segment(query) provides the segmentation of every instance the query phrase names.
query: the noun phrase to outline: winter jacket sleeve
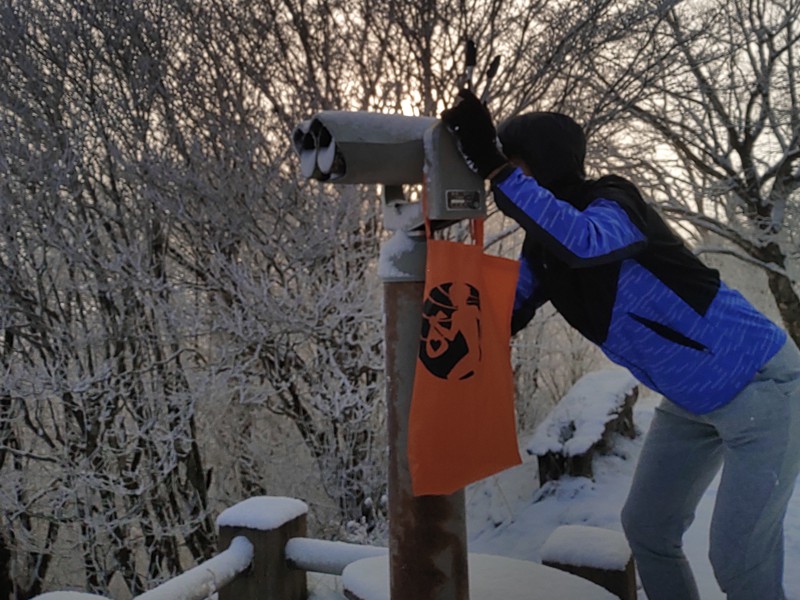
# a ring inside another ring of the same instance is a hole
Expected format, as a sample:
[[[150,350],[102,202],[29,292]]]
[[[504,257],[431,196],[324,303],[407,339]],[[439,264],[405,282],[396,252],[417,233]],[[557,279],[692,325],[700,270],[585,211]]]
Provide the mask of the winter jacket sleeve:
[[[539,185],[534,178],[524,175],[519,168],[496,177],[493,182],[494,200],[500,210],[520,224],[529,236],[535,239],[566,264],[575,268],[588,267],[620,260],[636,254],[647,244],[643,224],[636,225],[636,213],[615,199],[596,198],[582,211],[557,198],[547,189]]]

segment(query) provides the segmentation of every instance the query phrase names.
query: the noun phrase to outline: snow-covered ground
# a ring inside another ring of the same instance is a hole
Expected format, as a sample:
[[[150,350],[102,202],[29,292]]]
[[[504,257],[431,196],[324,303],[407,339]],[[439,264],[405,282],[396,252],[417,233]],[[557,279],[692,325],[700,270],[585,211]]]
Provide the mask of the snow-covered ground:
[[[541,545],[558,525],[579,524],[598,526],[621,531],[619,512],[624,502],[643,439],[641,434],[634,441],[618,437],[614,454],[597,458],[594,463],[595,480],[579,479],[563,480],[539,490],[536,470],[535,459],[471,487],[467,496],[470,551],[496,554],[535,561],[539,561]],[[704,600],[725,599],[714,579],[708,557],[708,532],[718,480],[714,480],[699,505],[696,519],[685,538],[685,550],[692,565]],[[788,600],[800,600],[800,510],[800,493],[796,486],[786,520],[786,563],[785,584]],[[636,426],[644,432],[649,426],[658,397],[650,394],[639,400],[634,410]]]
[[[626,496],[642,442],[643,434],[632,440],[618,438],[614,454],[597,458],[594,463],[595,479],[566,479],[539,489],[535,458],[528,458],[524,464],[474,485],[467,489],[467,509],[470,552],[498,555],[539,562],[541,546],[556,527],[567,524],[589,525],[621,531],[619,512]],[[685,539],[686,552],[693,567],[703,600],[725,599],[714,580],[708,558],[708,533],[717,482],[714,481],[700,503],[696,519]],[[786,565],[785,584],[788,600],[800,600],[800,513],[800,492],[796,491],[789,508],[786,523]],[[653,395],[646,395],[637,402],[634,411],[636,425],[644,433],[649,426],[658,398]],[[332,578],[316,583],[315,600],[339,600],[343,597],[335,592],[337,585]],[[528,440],[521,439],[524,448]],[[640,590],[640,600],[646,599]]]

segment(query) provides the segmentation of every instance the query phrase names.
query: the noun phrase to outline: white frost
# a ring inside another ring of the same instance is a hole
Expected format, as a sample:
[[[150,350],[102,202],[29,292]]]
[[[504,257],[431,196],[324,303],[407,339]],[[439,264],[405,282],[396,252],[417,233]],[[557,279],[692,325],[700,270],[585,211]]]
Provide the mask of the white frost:
[[[276,529],[288,522],[300,516],[308,513],[308,507],[306,503],[294,498],[261,496],[247,499],[223,511],[216,520],[217,527],[241,527],[266,531]]]
[[[631,557],[631,552],[624,535],[620,532],[597,527],[578,525],[565,525],[557,528],[548,538],[541,549],[541,561],[553,562],[570,565],[609,570],[623,570]]]
[[[637,381],[627,370],[613,368],[587,374],[576,383],[539,426],[527,447],[528,454],[542,455],[548,452],[560,452],[569,456],[582,454],[601,438],[606,424],[618,411],[622,406],[626,395],[637,385]]]

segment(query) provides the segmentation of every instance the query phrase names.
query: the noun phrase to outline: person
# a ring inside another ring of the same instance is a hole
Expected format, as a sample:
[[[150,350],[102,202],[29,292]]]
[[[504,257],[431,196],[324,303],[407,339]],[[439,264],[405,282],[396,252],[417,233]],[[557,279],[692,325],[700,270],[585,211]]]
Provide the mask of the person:
[[[710,530],[710,558],[717,582],[730,600],[783,600],[783,520],[800,466],[800,352],[787,334],[720,279],[719,272],[704,265],[672,231],[631,182],[614,174],[587,180],[584,171],[586,144],[583,128],[566,115],[550,112],[531,112],[507,119],[496,128],[487,109],[473,93],[462,89],[456,104],[441,115],[469,166],[491,183],[495,205],[525,230],[512,326],[515,333],[525,326],[543,303],[549,300],[569,324],[598,346],[610,360],[629,369],[643,384],[663,395],[645,440],[621,518],[648,600],[694,600],[700,596],[681,543],[693,519],[698,502],[716,474],[722,469]]]

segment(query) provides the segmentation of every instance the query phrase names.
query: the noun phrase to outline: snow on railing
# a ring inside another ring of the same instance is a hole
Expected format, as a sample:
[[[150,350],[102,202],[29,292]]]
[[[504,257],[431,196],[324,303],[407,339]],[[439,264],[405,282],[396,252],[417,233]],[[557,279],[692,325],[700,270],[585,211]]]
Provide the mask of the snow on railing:
[[[313,539],[309,538],[293,538],[286,544],[286,558],[293,567],[304,571],[336,575],[341,575],[348,565],[358,560],[380,556],[388,555],[388,548],[382,547]]]
[[[221,589],[249,567],[254,557],[254,546],[245,536],[238,536],[232,540],[230,546],[219,554],[184,573],[135,598],[135,600],[204,600]]]
[[[232,540],[228,548],[212,558],[145,593],[135,597],[134,600],[206,600],[250,567],[254,554],[253,544],[244,536],[238,536]],[[46,593],[35,597],[34,600],[108,600],[101,596],[78,592],[61,591]]]
[[[274,497],[258,497],[248,499],[222,512],[217,520],[220,554],[138,596],[133,600],[204,600],[217,595],[218,600],[258,600],[262,598],[279,598],[283,600],[299,600],[306,597],[306,572],[291,568],[286,556],[286,545],[289,540],[306,534],[307,505],[300,500]],[[59,591],[39,595],[33,600],[106,600],[101,596],[79,592]]]
[[[306,538],[307,504],[292,498],[259,497],[246,500],[224,511],[217,520],[220,554],[153,589],[138,596],[133,600],[205,600],[216,596],[217,600],[306,600],[309,596],[307,572],[338,576],[345,596],[357,600],[385,600],[390,598],[388,548]],[[548,551],[554,567],[499,557],[470,556],[471,584],[475,600],[502,598],[581,598],[587,600],[613,600],[610,590],[625,600],[635,600],[636,593],[634,567],[626,544],[619,534],[586,528],[576,531],[564,526],[549,540]],[[64,591],[39,595],[33,600],[108,600],[99,595]],[[340,598],[338,591],[331,595],[325,592],[324,598]],[[579,561],[573,558],[577,548],[582,548]],[[594,557],[590,563],[585,560],[586,554]],[[613,562],[609,564],[610,554],[614,548]],[[587,546],[589,537],[595,541]]]

